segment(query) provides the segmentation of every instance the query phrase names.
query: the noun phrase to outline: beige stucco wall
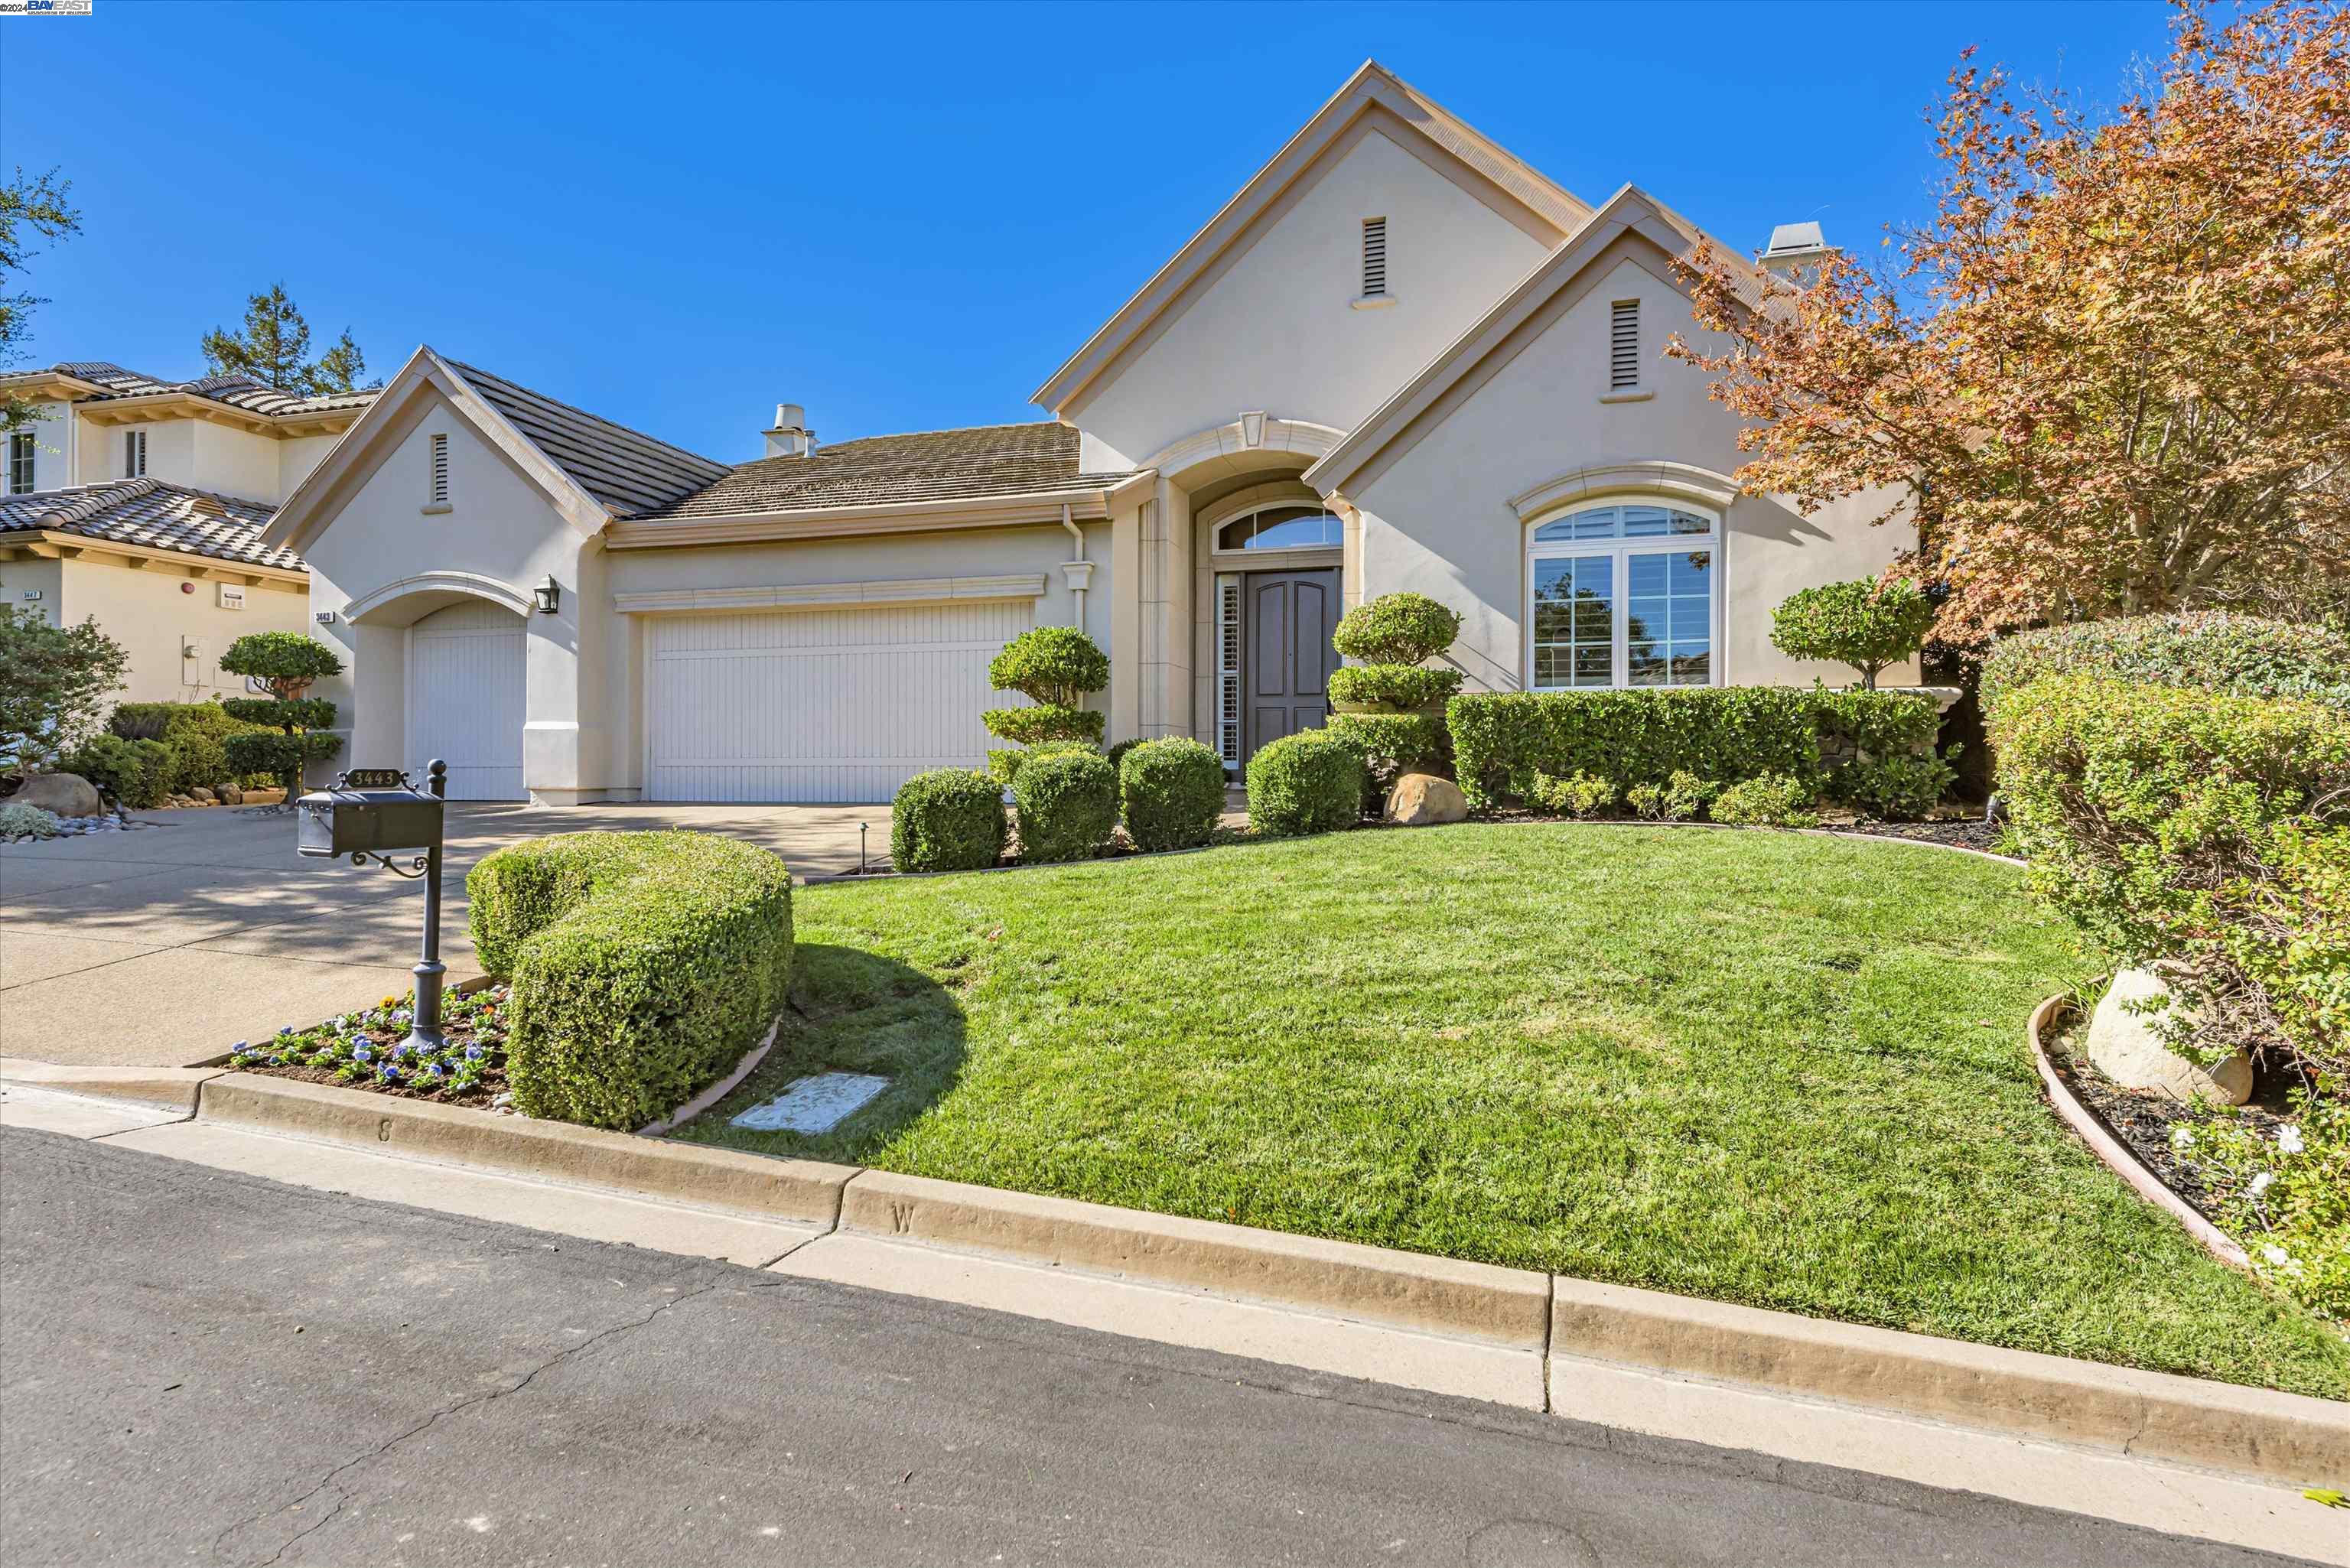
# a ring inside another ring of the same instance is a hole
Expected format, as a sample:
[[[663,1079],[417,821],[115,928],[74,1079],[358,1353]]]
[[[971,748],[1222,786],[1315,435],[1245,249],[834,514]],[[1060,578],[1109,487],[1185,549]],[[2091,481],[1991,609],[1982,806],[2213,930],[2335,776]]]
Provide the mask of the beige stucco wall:
[[[1524,528],[1511,500],[1560,473],[1587,466],[1666,460],[1728,475],[1741,464],[1736,418],[1709,400],[1707,376],[1660,353],[1669,333],[1702,337],[1655,249],[1631,238],[1620,241],[1561,296],[1564,312],[1532,337],[1459,405],[1392,447],[1346,488],[1362,514],[1362,594],[1421,591],[1464,612],[1463,631],[1452,652],[1482,688],[1514,690],[1523,679]],[[1856,497],[1808,516],[1775,498],[1738,498],[1729,509],[1721,562],[1724,621],[1719,680],[1732,684],[1848,682],[1848,669],[1787,659],[1769,644],[1771,610],[1799,587],[1876,575],[1915,538],[1906,523],[1868,525],[1882,498]],[[1607,402],[1610,302],[1639,299],[1646,400]],[[1887,673],[1887,683],[1916,680],[1915,664]]]
[[[1365,130],[1330,152],[1243,243],[1247,248],[1209,280],[1147,346],[1129,349],[1061,412],[1087,435],[1087,464],[1139,464],[1181,437],[1231,421],[1244,409],[1347,430],[1377,406],[1539,261],[1546,247],[1460,185],[1377,130]],[[1378,215],[1388,218],[1389,306],[1359,310],[1362,221]]]
[[[34,437],[34,490],[57,489],[77,483],[74,476],[77,455],[72,449],[72,421],[68,418],[68,404],[52,402],[36,405],[36,419],[27,428]]]
[[[221,583],[193,578],[163,559],[136,569],[95,556],[64,562],[60,597],[67,624],[91,618],[129,652],[128,688],[115,696],[119,701],[200,701],[216,695],[244,695],[243,679],[220,670],[219,659],[235,639],[254,632],[305,629],[307,618],[306,597],[297,584],[290,591],[261,582],[243,585],[244,609],[221,607]],[[193,648],[197,657],[182,658],[182,648]]]
[[[17,609],[36,610],[50,626],[68,624],[63,615],[62,562],[31,556],[0,561],[0,600]]]
[[[268,443],[275,451],[276,471],[276,491],[268,499],[283,502],[333,449],[342,437],[342,432],[276,439]]]
[[[527,787],[559,800],[613,785],[612,733],[603,696],[605,639],[615,632],[596,546],[583,540],[531,481],[433,392],[426,394],[387,432],[388,449],[381,461],[302,550],[312,570],[310,608],[336,613],[335,623],[310,630],[342,649],[348,672],[316,690],[341,705],[347,759],[356,765],[390,765],[376,759],[405,758],[405,628],[421,617],[470,596],[526,604],[533,586],[551,575],[562,589],[559,614],[525,616],[526,714],[523,763]],[[450,436],[451,504],[444,514],[427,514],[431,435]],[[351,618],[348,606],[403,582],[408,589]],[[486,585],[502,593],[467,593]]]

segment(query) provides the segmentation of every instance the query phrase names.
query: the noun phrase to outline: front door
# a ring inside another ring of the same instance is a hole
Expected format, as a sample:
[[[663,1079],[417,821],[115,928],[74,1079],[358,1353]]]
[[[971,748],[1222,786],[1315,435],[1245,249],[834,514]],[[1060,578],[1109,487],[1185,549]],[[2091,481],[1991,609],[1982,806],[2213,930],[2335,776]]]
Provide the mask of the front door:
[[[1263,745],[1302,730],[1321,727],[1328,712],[1326,682],[1339,660],[1330,640],[1339,612],[1339,570],[1327,568],[1292,572],[1254,572],[1244,576],[1243,761]]]

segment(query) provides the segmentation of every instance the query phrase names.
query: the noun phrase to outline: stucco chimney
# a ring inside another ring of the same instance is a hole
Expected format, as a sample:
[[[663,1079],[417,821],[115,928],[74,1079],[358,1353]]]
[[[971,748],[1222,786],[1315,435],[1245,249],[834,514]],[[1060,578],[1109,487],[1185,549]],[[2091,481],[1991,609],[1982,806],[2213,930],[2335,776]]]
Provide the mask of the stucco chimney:
[[[1770,275],[1785,279],[1798,288],[1808,286],[1815,278],[1825,259],[1837,251],[1825,242],[1822,227],[1816,221],[1775,225],[1768,245],[1757,262]]]
[[[813,433],[806,426],[804,406],[794,403],[780,403],[776,406],[774,427],[764,431],[767,457],[806,456],[813,451],[815,444]]]

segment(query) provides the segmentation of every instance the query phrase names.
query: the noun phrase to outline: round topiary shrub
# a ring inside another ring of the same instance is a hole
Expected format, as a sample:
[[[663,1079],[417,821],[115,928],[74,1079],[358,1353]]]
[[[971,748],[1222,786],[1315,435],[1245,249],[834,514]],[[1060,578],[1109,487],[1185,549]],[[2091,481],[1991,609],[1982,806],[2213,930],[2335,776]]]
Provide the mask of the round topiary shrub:
[[[1888,665],[1904,661],[1919,652],[1936,613],[1933,603],[1913,580],[1904,578],[1887,582],[1865,579],[1819,585],[1793,594],[1773,611],[1772,642],[1793,659],[1844,663],[1859,673],[1863,690],[1875,690],[1877,674]]]
[[[1303,731],[1260,748],[1248,764],[1246,781],[1251,825],[1262,834],[1282,836],[1330,832],[1349,826],[1360,819],[1367,776],[1365,759],[1354,744],[1328,731]]]
[[[1333,703],[1405,712],[1439,708],[1458,691],[1464,677],[1461,670],[1448,668],[1381,664],[1342,667],[1332,673],[1326,688]]]
[[[901,872],[963,870],[993,866],[1001,858],[1008,832],[1000,789],[984,773],[947,767],[925,772],[906,782],[894,798],[890,839],[893,867]]]
[[[1108,838],[1117,822],[1118,776],[1106,758],[1091,751],[1064,751],[1030,758],[1017,772],[1012,786],[1017,813],[1021,858],[1027,863],[1051,863],[1091,857]]]
[[[1139,850],[1156,851],[1197,847],[1209,843],[1224,808],[1226,779],[1222,760],[1210,747],[1187,738],[1170,738],[1143,742],[1121,742],[1127,749],[1118,770],[1120,802],[1128,834]]]
[[[1341,655],[1372,665],[1417,665],[1450,648],[1459,634],[1462,618],[1457,612],[1424,595],[1405,592],[1382,595],[1350,610],[1341,618],[1333,633],[1333,645]]]
[[[1073,627],[1041,627],[1017,635],[991,661],[989,674],[993,690],[1015,691],[1029,698],[1033,707],[988,710],[982,717],[990,734],[1032,747],[1065,740],[1099,744],[1104,732],[1104,715],[1082,709],[1083,697],[1107,685],[1110,668],[1106,655],[1087,635]]]

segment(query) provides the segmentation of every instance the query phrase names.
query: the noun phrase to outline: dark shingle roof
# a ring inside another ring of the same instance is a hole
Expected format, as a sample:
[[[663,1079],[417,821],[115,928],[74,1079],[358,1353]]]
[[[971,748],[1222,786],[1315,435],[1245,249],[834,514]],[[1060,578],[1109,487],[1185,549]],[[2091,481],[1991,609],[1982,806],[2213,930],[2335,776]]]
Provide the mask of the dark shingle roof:
[[[626,515],[665,505],[726,476],[727,466],[531,390],[476,367],[450,359],[447,363],[536,446],[596,498]]]
[[[175,381],[154,378],[107,361],[64,362],[52,367],[53,371],[109,389],[97,401],[114,397],[136,397],[174,392],[187,393],[267,417],[365,408],[379,395],[375,389],[311,396],[296,395],[267,385],[252,377],[237,374],[212,375],[190,380]]]
[[[0,497],[0,533],[47,530],[72,533],[97,539],[247,564],[306,571],[305,563],[293,551],[264,545],[260,535],[276,510],[271,505],[141,477]]]
[[[865,438],[818,448],[808,456],[768,458],[739,465],[711,486],[646,515],[650,518],[717,516],[853,505],[881,505],[1099,487],[1125,476],[1080,472],[1078,431],[1060,423],[1044,421]]]

